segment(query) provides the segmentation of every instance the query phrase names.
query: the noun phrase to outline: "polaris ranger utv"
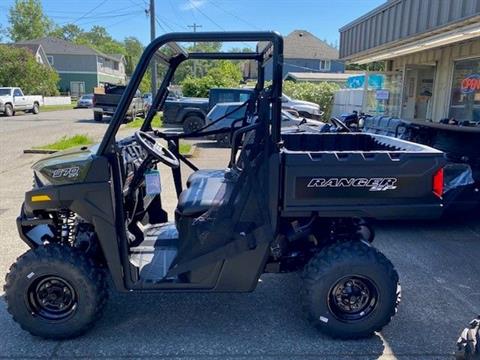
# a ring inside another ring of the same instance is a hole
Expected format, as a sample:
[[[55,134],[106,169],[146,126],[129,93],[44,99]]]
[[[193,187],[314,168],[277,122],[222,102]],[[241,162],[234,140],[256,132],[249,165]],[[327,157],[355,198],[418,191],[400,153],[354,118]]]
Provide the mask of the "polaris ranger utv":
[[[9,311],[22,328],[37,336],[58,339],[75,337],[87,331],[100,316],[107,301],[107,284],[111,283],[120,292],[252,292],[263,273],[301,272],[304,285],[303,307],[308,318],[320,331],[337,338],[358,338],[368,336],[384,327],[395,313],[399,296],[399,277],[391,262],[369,243],[374,239],[368,218],[400,218],[414,212],[419,216],[438,216],[442,206],[442,167],[445,161],[441,152],[428,147],[378,135],[345,133],[337,126],[329,133],[281,133],[283,38],[275,32],[240,32],[206,33],[173,33],[160,36],[146,48],[100,145],[56,154],[34,164],[34,188],[27,192],[17,223],[20,236],[31,248],[13,264],[6,279],[5,296]],[[207,126],[190,134],[162,132],[151,127],[152,119],[168,97],[168,87],[179,64],[188,59],[207,59],[252,60],[258,63],[258,80],[253,97],[241,105],[247,107],[246,115],[228,128],[209,130]],[[218,170],[199,170],[178,152],[179,139],[214,134],[227,131],[231,137],[231,153],[228,167]],[[168,68],[141,129],[128,138],[115,139],[136,91],[151,62],[166,64]],[[252,53],[187,53],[179,43],[203,41],[260,42],[267,45]],[[159,168],[171,168],[178,200],[173,221],[169,221],[162,204]],[[180,163],[194,170],[183,190]],[[265,69],[272,71],[272,83],[265,88]]]

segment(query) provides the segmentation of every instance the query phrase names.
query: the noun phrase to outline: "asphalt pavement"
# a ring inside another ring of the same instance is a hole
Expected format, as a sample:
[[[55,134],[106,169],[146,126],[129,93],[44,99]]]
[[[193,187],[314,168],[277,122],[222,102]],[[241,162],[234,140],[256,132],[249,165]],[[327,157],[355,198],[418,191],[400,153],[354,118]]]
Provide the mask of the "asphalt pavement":
[[[303,319],[300,304],[300,280],[297,274],[263,276],[254,292],[246,294],[120,294],[112,293],[104,316],[89,333],[75,340],[63,341],[47,341],[36,338],[21,330],[8,315],[4,301],[0,299],[0,358],[155,358],[178,359],[333,359],[353,358],[372,359],[452,359],[456,341],[461,331],[480,310],[480,225],[477,214],[472,216],[431,222],[393,222],[377,224],[375,245],[389,257],[399,271],[403,292],[403,298],[397,315],[383,331],[369,339],[354,341],[333,340],[321,335]],[[12,261],[28,248],[18,238],[14,221],[19,209],[24,193],[31,185],[31,164],[42,156],[21,153],[23,149],[53,141],[64,135],[86,133],[99,140],[107,125],[93,122],[91,110],[70,110],[6,118],[0,116],[0,273],[5,274]],[[228,151],[213,148],[207,144],[201,144],[193,161],[203,167],[221,167],[227,161]],[[175,197],[168,172],[162,172],[162,179],[167,209],[174,209]],[[0,275],[0,285],[3,286],[3,275]],[[122,134],[132,132],[125,129]]]

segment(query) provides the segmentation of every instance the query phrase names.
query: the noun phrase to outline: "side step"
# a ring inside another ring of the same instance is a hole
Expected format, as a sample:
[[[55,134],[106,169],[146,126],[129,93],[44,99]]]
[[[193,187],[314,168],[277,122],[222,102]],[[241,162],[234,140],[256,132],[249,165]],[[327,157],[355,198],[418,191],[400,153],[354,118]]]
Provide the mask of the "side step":
[[[175,280],[175,278],[171,279],[166,279],[165,277],[171,265],[177,256],[178,240],[178,232],[174,223],[167,223],[163,224],[147,226],[144,230],[144,240],[139,246],[131,248],[130,263],[139,268],[139,275],[141,280],[148,282],[158,282],[164,280]]]

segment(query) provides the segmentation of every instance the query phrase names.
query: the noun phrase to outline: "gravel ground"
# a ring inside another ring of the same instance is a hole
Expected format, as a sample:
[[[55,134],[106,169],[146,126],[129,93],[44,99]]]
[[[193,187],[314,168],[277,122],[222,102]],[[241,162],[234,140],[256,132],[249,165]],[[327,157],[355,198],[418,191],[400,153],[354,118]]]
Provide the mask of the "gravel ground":
[[[4,302],[0,299],[0,358],[89,358],[100,357],[104,358],[233,359],[335,359],[343,358],[381,359],[435,359],[452,358],[456,340],[461,330],[480,310],[480,225],[477,218],[429,222],[402,222],[378,224],[375,245],[391,259],[400,274],[403,291],[403,297],[399,312],[382,333],[362,341],[335,341],[321,335],[306,323],[301,313],[299,292],[301,284],[296,274],[263,276],[256,290],[248,294],[112,294],[104,316],[93,330],[81,338],[60,342],[39,340],[20,330],[7,313]],[[105,132],[106,124],[93,123],[91,110],[70,110],[33,115],[25,115],[0,119],[1,152],[0,176],[0,273],[5,275],[11,263],[27,248],[18,237],[14,222],[25,191],[31,186],[31,164],[42,156],[22,154],[23,149],[53,141],[64,135],[84,132],[98,139]],[[194,161],[202,167],[219,167],[226,163],[228,152],[203,145]],[[164,198],[168,209],[174,209],[175,198],[168,173],[164,172],[162,177]],[[126,135],[131,129],[121,131]]]

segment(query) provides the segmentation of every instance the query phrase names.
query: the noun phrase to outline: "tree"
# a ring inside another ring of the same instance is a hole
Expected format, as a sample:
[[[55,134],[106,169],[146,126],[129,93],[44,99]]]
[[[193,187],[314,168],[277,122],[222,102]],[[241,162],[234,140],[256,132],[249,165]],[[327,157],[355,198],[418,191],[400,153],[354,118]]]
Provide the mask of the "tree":
[[[17,48],[5,45],[0,45],[0,72],[0,86],[11,87],[21,87],[26,94],[37,94],[47,96],[54,95],[58,95],[57,85],[59,80],[58,74],[49,67],[38,63],[32,53],[26,49],[22,48]]]
[[[51,20],[43,14],[42,6],[39,0],[15,0],[14,5],[10,8],[8,18],[10,25],[8,32],[10,39],[15,42],[23,40],[29,40],[46,36],[50,31],[53,24]]]
[[[63,39],[67,41],[74,42],[84,33],[83,29],[82,29],[78,26],[74,24],[67,24],[65,25],[60,27],[56,27],[53,31],[51,31],[49,35],[54,37]]]
[[[112,38],[106,29],[102,26],[96,26],[98,25],[92,27],[89,31],[83,32],[76,38],[74,42],[80,45],[84,45],[89,46],[97,50],[106,54],[121,54],[126,55],[124,47],[122,43]]]
[[[124,43],[126,63],[126,73],[129,77],[133,73],[134,69],[140,58],[144,49],[143,44],[135,37],[131,36],[125,38],[123,42]]]
[[[208,97],[208,92],[211,88],[218,87],[237,87],[242,79],[242,73],[238,64],[225,60],[220,60],[214,67],[210,68],[205,76],[199,78],[195,78],[191,76],[187,76],[181,83],[182,87],[182,91],[185,96],[202,97]]]

